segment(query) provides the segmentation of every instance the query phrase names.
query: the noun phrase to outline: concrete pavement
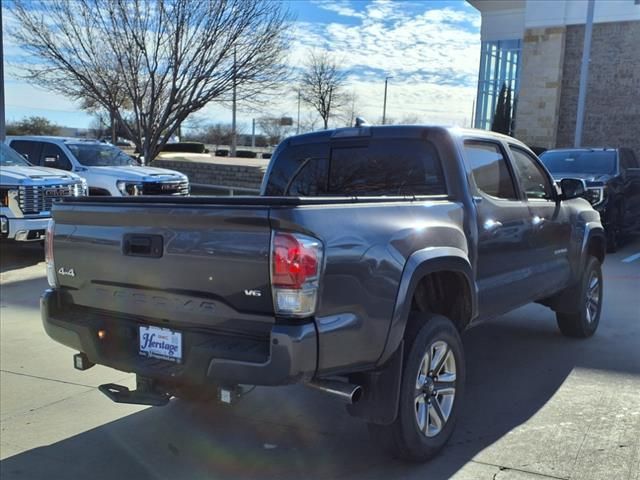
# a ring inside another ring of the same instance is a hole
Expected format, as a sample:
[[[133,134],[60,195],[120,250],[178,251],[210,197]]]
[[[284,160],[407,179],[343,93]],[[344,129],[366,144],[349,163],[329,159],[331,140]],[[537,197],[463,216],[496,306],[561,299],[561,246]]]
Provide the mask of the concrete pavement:
[[[72,369],[72,351],[50,340],[41,328],[38,309],[38,295],[46,286],[41,246],[1,246],[0,351],[0,470],[2,479],[133,478],[139,479],[316,478],[411,479],[415,478],[502,479],[562,478],[640,480],[640,258],[623,262],[640,251],[640,241],[634,241],[617,254],[608,256],[605,265],[605,303],[600,327],[594,338],[585,341],[562,338],[557,329],[552,311],[533,304],[470,330],[464,336],[468,369],[465,407],[453,439],[438,458],[424,465],[407,465],[389,459],[370,443],[365,425],[347,415],[342,405],[320,393],[297,386],[282,388],[258,388],[233,408],[173,401],[165,408],[147,408],[114,404],[95,389],[97,385],[109,382],[132,384],[133,376],[99,366],[83,373]]]

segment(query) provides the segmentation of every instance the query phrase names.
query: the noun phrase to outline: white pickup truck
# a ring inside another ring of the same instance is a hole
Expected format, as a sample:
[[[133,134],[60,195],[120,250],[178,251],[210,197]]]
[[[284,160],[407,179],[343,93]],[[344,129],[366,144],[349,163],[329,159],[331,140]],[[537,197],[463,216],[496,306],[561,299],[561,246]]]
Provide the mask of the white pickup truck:
[[[55,169],[32,166],[21,156],[4,143],[0,143],[0,238],[9,240],[24,241],[38,241],[43,240],[47,223],[51,216],[50,211],[54,200],[61,197],[86,195],[87,188],[84,180],[76,174]]]
[[[139,165],[136,161],[121,150],[111,145],[93,141],[72,138],[37,136],[17,136],[6,139],[9,145],[35,165],[73,172],[87,180],[90,195],[115,196],[144,195],[188,195],[190,191],[189,180],[184,174],[171,170]]]

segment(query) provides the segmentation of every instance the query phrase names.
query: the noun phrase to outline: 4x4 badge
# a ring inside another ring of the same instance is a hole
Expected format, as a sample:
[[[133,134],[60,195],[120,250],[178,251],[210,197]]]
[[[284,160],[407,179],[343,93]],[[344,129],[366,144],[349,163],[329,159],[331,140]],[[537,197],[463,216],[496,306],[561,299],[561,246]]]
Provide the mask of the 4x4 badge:
[[[73,268],[67,269],[66,271],[64,267],[60,267],[58,271],[58,274],[62,276],[66,276],[75,277],[75,273]]]

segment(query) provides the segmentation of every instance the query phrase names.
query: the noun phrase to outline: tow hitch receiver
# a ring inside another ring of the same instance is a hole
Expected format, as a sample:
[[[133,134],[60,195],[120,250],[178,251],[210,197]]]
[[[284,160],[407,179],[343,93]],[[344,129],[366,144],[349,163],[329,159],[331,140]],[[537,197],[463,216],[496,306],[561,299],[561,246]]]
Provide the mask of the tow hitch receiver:
[[[114,384],[105,384],[99,386],[99,390],[113,401],[119,403],[137,404],[141,405],[160,406],[166,405],[169,401],[170,395],[166,393],[161,393],[152,389],[143,387],[139,384],[137,390],[130,390],[125,386]]]

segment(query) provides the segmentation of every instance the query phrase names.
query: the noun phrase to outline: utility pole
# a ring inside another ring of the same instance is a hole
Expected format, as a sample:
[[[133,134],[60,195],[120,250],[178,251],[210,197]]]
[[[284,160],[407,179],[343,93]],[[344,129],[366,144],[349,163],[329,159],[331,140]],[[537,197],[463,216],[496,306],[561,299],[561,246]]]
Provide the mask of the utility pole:
[[[3,47],[2,15],[2,9],[0,6],[0,143],[4,142],[6,136],[5,113],[4,82],[4,73],[3,66],[4,62]]]
[[[324,127],[326,131],[328,128],[328,124],[330,117],[330,111],[331,107],[332,95],[333,87],[330,87],[329,92],[328,100],[325,123]]]
[[[297,119],[297,125],[296,134],[299,134],[300,132],[300,117],[301,97],[301,92],[299,88],[298,93],[298,100]]]
[[[470,128],[475,128],[475,113],[476,105],[476,101],[474,98],[472,105],[471,120],[470,124]]]
[[[236,155],[237,142],[236,121],[236,49],[234,46],[233,63],[233,85],[232,108],[232,136],[230,149],[229,156],[234,158]]]
[[[386,111],[387,95],[388,79],[393,77],[388,76],[384,78],[386,79],[385,80],[384,95],[383,108],[382,125],[384,125],[386,120]]]
[[[585,27],[585,32],[581,67],[579,85],[579,90],[574,141],[574,147],[579,148],[582,143],[582,138],[584,122],[585,109],[587,89],[590,58],[591,43],[595,0],[588,0],[587,17]]]
[[[252,120],[252,142],[251,146],[254,147],[255,147],[255,131],[256,121],[254,117]]]

